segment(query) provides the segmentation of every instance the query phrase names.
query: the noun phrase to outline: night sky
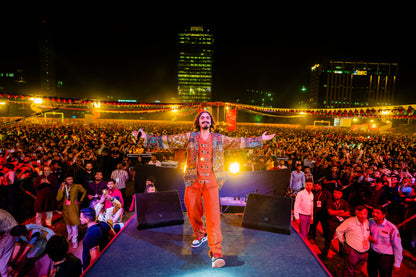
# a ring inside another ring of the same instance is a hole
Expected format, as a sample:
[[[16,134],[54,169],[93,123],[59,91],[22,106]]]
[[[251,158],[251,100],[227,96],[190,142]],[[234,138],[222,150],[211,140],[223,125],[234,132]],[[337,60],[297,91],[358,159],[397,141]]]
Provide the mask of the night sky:
[[[185,8],[179,4],[154,6],[140,4],[134,8],[121,4],[99,4],[86,7],[71,7],[37,16],[21,13],[16,9],[9,9],[1,18],[0,66],[16,64],[23,67],[28,78],[38,69],[37,43],[40,21],[46,20],[53,40],[56,56],[56,79],[64,81],[64,88],[58,96],[80,98],[85,96],[98,97],[113,95],[115,99],[136,99],[140,101],[152,101],[176,95],[177,34],[192,25],[202,25],[215,35],[215,47],[213,77],[213,101],[234,101],[247,89],[267,90],[276,93],[276,107],[290,106],[293,100],[292,96],[304,85],[309,86],[310,67],[326,59],[377,62],[399,62],[398,93],[396,103],[416,103],[416,95],[413,91],[413,80],[416,75],[414,49],[415,21],[400,8],[377,6],[374,0],[374,5],[362,5],[357,8],[335,7],[329,8],[304,7],[300,5],[245,5],[241,6],[223,5],[212,6],[206,10]]]

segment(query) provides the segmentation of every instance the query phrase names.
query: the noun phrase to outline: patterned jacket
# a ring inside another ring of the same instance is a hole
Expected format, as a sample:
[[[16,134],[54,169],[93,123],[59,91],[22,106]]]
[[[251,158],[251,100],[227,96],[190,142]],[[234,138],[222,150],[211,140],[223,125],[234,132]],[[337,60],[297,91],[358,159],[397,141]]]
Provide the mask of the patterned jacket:
[[[187,149],[187,158],[186,169],[184,177],[185,185],[190,186],[196,182],[198,178],[197,167],[199,145],[199,140],[200,132],[191,132],[187,133],[174,135],[165,135],[157,136],[146,134],[144,141],[145,147],[165,149]],[[213,142],[213,170],[219,186],[221,188],[225,181],[226,175],[224,161],[224,150],[235,150],[243,148],[261,147],[263,143],[262,137],[242,138],[232,138],[216,133],[211,133],[211,137]]]

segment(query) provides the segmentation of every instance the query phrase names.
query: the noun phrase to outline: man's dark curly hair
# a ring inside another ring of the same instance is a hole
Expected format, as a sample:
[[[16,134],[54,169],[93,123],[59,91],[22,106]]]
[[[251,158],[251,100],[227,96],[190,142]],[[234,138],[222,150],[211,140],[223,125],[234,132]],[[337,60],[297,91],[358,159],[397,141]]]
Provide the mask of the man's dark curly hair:
[[[195,131],[200,131],[201,127],[200,128],[199,122],[200,116],[204,113],[210,114],[209,115],[211,119],[211,123],[210,128],[211,131],[215,129],[215,122],[213,117],[210,112],[209,112],[205,110],[200,112],[199,112],[195,118],[194,123],[194,127]]]

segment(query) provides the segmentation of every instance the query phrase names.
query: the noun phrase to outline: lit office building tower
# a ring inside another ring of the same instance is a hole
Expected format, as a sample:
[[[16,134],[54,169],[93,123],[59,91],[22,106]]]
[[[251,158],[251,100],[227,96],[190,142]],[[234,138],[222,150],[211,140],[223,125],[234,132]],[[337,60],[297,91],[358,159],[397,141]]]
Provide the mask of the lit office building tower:
[[[189,30],[179,34],[178,80],[178,95],[182,102],[206,102],[211,101],[212,85],[213,46],[214,40],[213,35],[206,31],[200,26],[192,26]]]
[[[55,72],[55,56],[54,47],[51,35],[48,29],[48,26],[45,20],[43,20],[40,25],[39,53],[40,61],[40,84],[41,92],[47,95],[54,96],[56,95]]]
[[[381,63],[359,62],[330,61],[325,64],[316,64],[311,69],[310,98],[310,108],[331,108],[377,106],[384,106],[393,105],[396,85],[397,81],[398,67],[398,63]]]

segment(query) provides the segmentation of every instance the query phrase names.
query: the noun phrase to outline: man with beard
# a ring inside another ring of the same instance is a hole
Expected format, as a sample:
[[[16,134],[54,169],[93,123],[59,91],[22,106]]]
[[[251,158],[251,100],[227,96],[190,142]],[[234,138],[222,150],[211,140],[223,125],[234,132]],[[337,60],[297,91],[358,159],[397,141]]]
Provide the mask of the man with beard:
[[[87,189],[87,195],[89,200],[91,200],[94,198],[99,199],[103,193],[103,189],[107,189],[107,185],[105,181],[101,180],[103,179],[103,174],[101,171],[97,171],[95,174],[94,181],[90,182]]]
[[[46,217],[45,222],[46,226],[52,228],[52,220],[53,212],[55,209],[55,200],[58,187],[58,178],[53,174],[51,174],[51,168],[45,165],[43,174],[37,177],[34,182],[33,186],[37,191],[36,199],[34,204],[36,215],[36,224],[41,225],[42,221],[42,217],[43,213],[46,213]]]
[[[268,140],[273,138],[274,134],[267,136],[265,131],[261,137],[245,138],[232,138],[216,133],[212,133],[210,129],[214,129],[215,123],[212,116],[209,112],[204,110],[198,113],[195,119],[194,124],[195,131],[183,134],[154,136],[146,134],[143,130],[133,132],[134,137],[140,136],[144,141],[145,147],[166,149],[183,148],[187,148],[187,160],[184,180],[186,188],[185,191],[185,203],[195,239],[192,243],[191,247],[198,247],[208,240],[208,244],[210,249],[209,253],[212,263],[213,268],[223,267],[225,263],[221,246],[222,236],[220,222],[219,197],[219,190],[225,181],[224,150],[231,149],[237,149],[262,146],[264,140]],[[206,228],[202,219],[205,210]]]

